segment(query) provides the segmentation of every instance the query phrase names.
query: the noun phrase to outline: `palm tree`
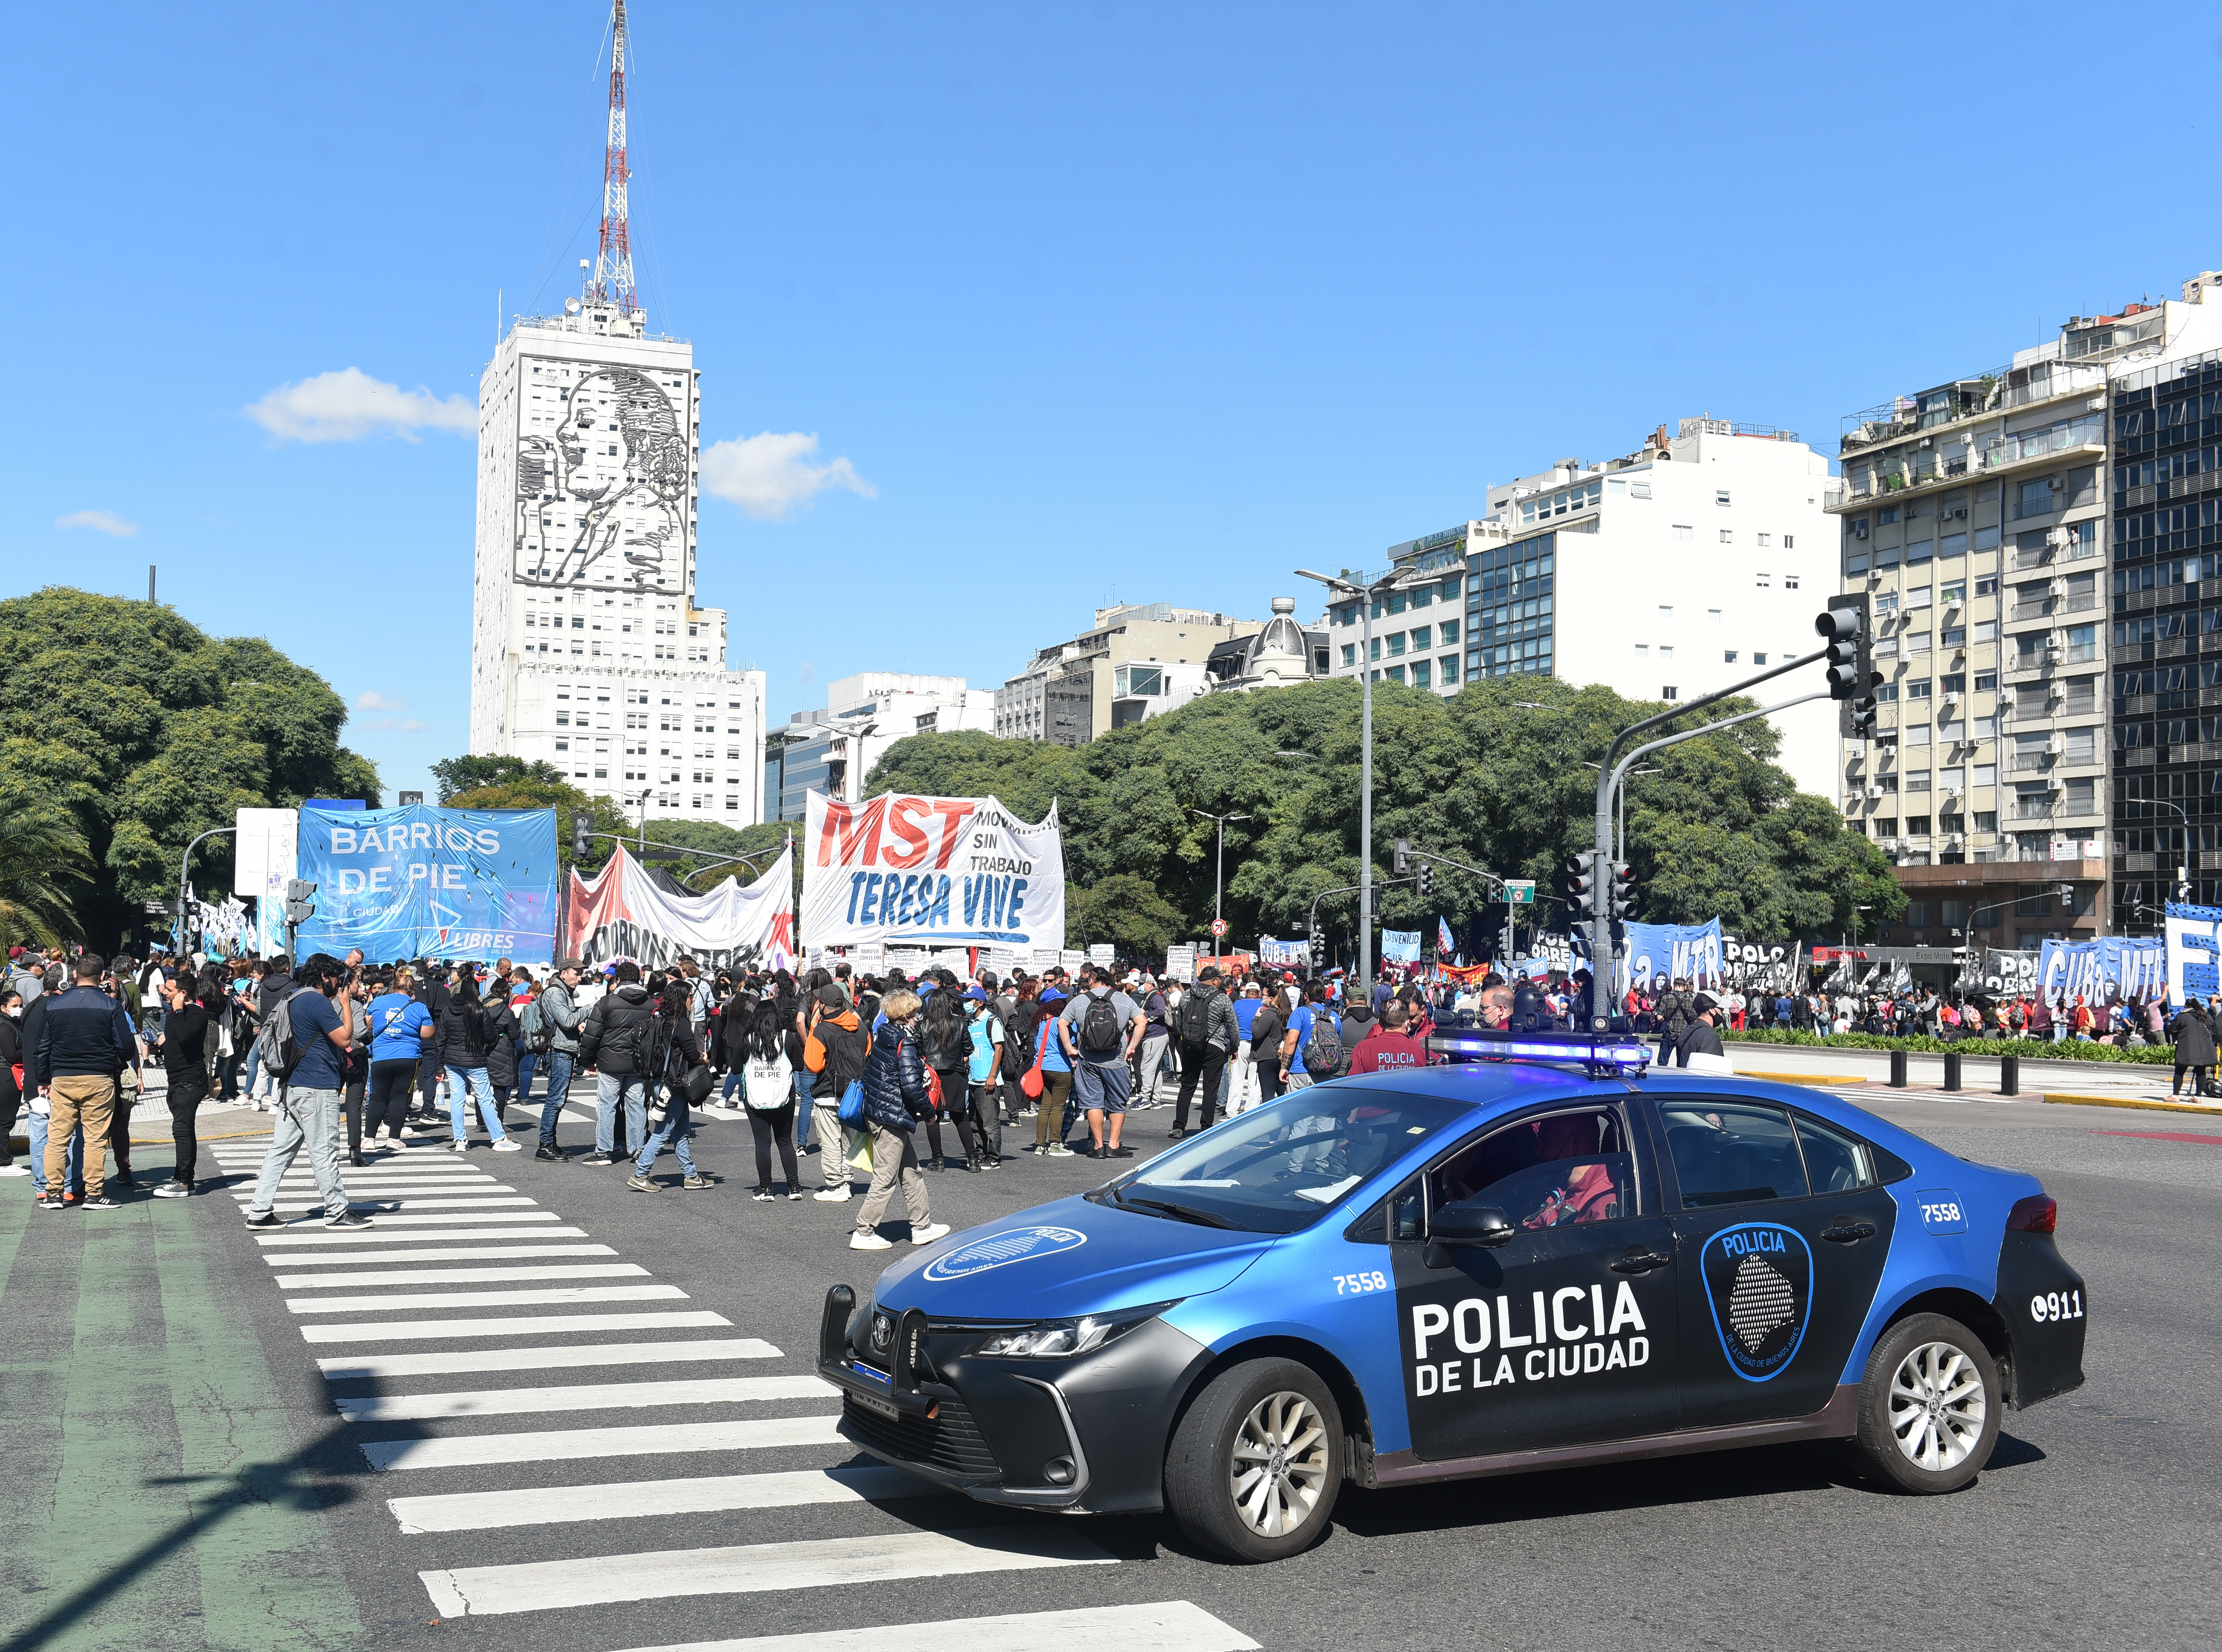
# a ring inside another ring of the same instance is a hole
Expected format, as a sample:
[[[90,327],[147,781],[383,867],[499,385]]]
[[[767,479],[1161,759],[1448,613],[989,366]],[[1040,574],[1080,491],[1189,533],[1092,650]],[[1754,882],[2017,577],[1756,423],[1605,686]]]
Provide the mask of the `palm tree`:
[[[78,933],[70,887],[90,880],[90,858],[85,839],[66,808],[53,803],[17,795],[0,798],[0,945],[57,945]]]

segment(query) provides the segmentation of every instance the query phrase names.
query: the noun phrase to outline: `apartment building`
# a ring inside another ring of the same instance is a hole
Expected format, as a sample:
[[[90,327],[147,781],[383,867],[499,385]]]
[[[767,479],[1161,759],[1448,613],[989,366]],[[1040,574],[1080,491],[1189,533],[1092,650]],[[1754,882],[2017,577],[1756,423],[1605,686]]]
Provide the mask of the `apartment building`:
[[[969,688],[962,677],[867,671],[830,682],[825,708],[794,712],[788,725],[773,732],[767,744],[763,781],[768,820],[805,820],[807,795],[813,789],[849,802],[861,800],[870,769],[895,742],[915,734],[966,731],[989,732],[993,726],[993,693]]]
[[[1220,644],[1265,631],[1265,622],[1239,620],[1223,613],[1156,602],[1095,610],[1090,629],[1075,638],[1042,648],[994,694],[994,732],[1002,738],[1049,741],[1070,746],[1083,744],[1110,728],[1141,721],[1153,712],[1167,709],[1208,685],[1207,663]]]
[[[1675,701],[1713,691],[1820,646],[1812,625],[1835,578],[1828,462],[1786,430],[1701,417],[1682,419],[1673,437],[1660,425],[1636,451],[1590,465],[1575,457],[1488,490],[1484,517],[1388,550],[1390,566],[1414,574],[1442,573],[1440,582],[1375,599],[1369,643],[1357,601],[1332,604],[1327,615],[1334,670],[1455,693],[1463,678],[1551,674],[1574,684],[1601,683],[1633,700]],[[1830,707],[1819,703],[1779,714],[1780,761],[1804,789],[1826,795],[1835,791],[1836,734]]]
[[[2118,758],[2108,726],[2112,640],[2108,601],[2197,605],[2181,581],[2128,588],[2109,569],[2110,380],[2126,367],[2177,358],[2222,311],[2194,319],[2187,305],[2137,305],[2118,316],[2073,317],[2055,338],[2017,353],[2010,362],[1846,416],[1840,447],[1841,589],[1868,596],[1882,681],[1877,737],[1842,744],[1838,788],[1848,826],[1872,836],[1892,859],[1911,901],[1904,923],[1881,934],[1884,943],[2019,945],[2104,933],[2111,914],[2107,832]],[[2134,578],[2167,574],[2162,564],[2143,560]]]

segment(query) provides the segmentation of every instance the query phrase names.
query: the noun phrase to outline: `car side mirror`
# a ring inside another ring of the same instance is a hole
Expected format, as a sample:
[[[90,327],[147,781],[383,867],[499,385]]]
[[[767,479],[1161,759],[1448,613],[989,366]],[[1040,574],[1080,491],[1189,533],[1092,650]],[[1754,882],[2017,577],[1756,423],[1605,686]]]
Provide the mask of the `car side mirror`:
[[[1422,1258],[1424,1265],[1433,1269],[1452,1266],[1451,1250],[1466,1247],[1496,1247],[1509,1242],[1517,1232],[1502,1209],[1453,1204],[1434,1213],[1429,1224],[1428,1242]]]

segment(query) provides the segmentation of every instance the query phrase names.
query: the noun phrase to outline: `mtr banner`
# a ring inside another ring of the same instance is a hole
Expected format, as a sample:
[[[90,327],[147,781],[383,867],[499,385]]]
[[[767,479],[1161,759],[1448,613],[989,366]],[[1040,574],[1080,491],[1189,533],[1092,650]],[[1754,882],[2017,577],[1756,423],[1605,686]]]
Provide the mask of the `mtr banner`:
[[[793,969],[794,963],[791,850],[783,852],[759,878],[744,887],[730,875],[706,894],[692,895],[652,872],[622,848],[590,879],[571,872],[565,927],[568,950],[591,968],[621,959],[637,962],[645,970],[662,968],[681,956],[692,957],[706,971]]]
[[[815,792],[808,794],[800,933],[810,945],[844,947],[876,941],[901,945],[1062,949],[1064,935],[1064,876],[1059,826],[1054,803],[1043,821],[1030,825],[1015,820],[998,801],[882,795],[852,805]]]
[[[358,946],[374,962],[420,958],[486,960],[505,956],[520,963],[545,964],[556,956],[556,816],[553,809],[481,811],[419,806],[331,813],[308,807],[299,811],[294,876],[317,883],[315,914],[299,930],[298,949],[303,955],[319,951],[338,957]]]

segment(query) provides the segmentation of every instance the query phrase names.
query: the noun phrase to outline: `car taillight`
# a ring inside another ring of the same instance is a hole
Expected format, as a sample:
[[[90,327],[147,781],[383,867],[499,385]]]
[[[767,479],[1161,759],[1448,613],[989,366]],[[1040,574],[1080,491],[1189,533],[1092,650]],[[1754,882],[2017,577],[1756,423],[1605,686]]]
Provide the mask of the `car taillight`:
[[[2043,1194],[2020,1199],[2011,1209],[2006,1224],[2008,1230],[2046,1234],[2056,1232],[2058,1206],[2056,1200]]]

